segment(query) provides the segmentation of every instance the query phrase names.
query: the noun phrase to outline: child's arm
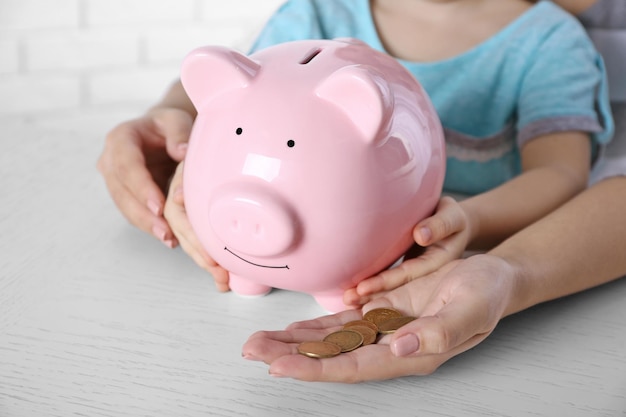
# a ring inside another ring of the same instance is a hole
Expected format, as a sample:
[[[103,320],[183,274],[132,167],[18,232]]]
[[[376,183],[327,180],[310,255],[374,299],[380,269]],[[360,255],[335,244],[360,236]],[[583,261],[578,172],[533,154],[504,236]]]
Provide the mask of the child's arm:
[[[530,141],[521,149],[522,159],[522,174],[494,189],[465,200],[460,203],[470,218],[469,226],[470,238],[468,249],[475,250],[489,249],[511,235],[546,215],[583,190],[587,184],[591,157],[589,136],[581,132],[563,132],[541,136]]]
[[[404,260],[399,266],[362,281],[354,288],[346,290],[343,301],[348,305],[362,305],[369,301],[373,295],[394,289],[412,280],[433,272],[449,262],[462,256],[465,250],[487,250],[549,213],[586,188],[590,163],[589,136],[581,132],[562,132],[542,136],[529,141],[522,149],[523,174],[494,189],[458,203],[446,196],[440,201],[435,214],[419,223],[414,230],[415,242],[427,248],[418,258]]]

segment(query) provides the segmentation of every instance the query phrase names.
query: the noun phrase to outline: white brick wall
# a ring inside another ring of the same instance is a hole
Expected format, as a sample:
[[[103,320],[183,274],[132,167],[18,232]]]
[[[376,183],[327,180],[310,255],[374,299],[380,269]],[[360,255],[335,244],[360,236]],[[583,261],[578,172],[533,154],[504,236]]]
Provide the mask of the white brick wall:
[[[150,104],[159,98],[169,84],[177,77],[181,60],[193,48],[207,44],[217,44],[229,46],[245,51],[256,33],[270,14],[284,0],[14,0],[0,0],[0,116],[126,104]]]

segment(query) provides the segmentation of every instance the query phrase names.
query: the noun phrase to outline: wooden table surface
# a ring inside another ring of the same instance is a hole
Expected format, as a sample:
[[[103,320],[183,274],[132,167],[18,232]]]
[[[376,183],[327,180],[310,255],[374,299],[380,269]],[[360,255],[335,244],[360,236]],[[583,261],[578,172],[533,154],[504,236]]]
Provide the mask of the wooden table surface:
[[[593,290],[530,309],[504,320],[489,339],[474,349],[451,360],[432,375],[353,385],[300,382],[269,377],[266,365],[241,359],[241,346],[250,334],[259,329],[278,329],[295,320],[309,319],[324,313],[308,295],[276,290],[264,298],[251,299],[216,292],[211,277],[194,265],[181,250],[170,250],[127,224],[113,204],[95,167],[105,132],[117,122],[134,114],[132,109],[10,118],[1,118],[0,193],[0,417],[89,416],[134,417],[145,416],[256,416],[626,416],[626,279]]]

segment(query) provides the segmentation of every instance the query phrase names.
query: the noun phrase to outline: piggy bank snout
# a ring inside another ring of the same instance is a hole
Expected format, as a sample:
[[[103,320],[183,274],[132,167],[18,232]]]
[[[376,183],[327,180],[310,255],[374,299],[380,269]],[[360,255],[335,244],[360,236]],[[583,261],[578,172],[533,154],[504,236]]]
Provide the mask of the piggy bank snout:
[[[216,193],[211,200],[209,208],[209,221],[211,226],[219,239],[223,241],[227,248],[237,253],[263,257],[280,255],[294,245],[296,238],[296,231],[297,223],[294,215],[287,204],[268,190],[261,188],[234,186]]]

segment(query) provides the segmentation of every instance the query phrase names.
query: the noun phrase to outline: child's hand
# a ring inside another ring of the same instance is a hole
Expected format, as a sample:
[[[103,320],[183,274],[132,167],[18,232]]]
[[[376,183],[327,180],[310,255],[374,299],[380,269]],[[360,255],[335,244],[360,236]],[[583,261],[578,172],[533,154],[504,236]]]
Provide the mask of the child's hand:
[[[386,379],[409,375],[430,374],[449,359],[477,345],[489,336],[501,318],[505,315],[515,293],[515,272],[511,266],[500,258],[489,255],[476,255],[464,260],[458,260],[447,264],[433,273],[414,280],[369,303],[363,308],[363,312],[382,307],[391,307],[403,313],[417,318],[376,343],[327,359],[311,359],[297,353],[297,347],[300,342],[320,340],[349,321],[360,319],[362,314],[360,310],[350,310],[312,320],[294,323],[283,331],[260,331],[251,336],[243,347],[243,358],[262,361],[270,365],[269,373],[274,376],[289,377],[301,380],[351,382]]]
[[[201,245],[188,220],[184,205],[182,182],[183,161],[178,166],[174,175],[171,180],[170,189],[165,204],[164,215],[184,251],[201,267],[211,273],[215,281],[216,286],[219,291],[229,291],[229,273],[211,258]]]
[[[469,217],[458,202],[450,197],[442,197],[434,215],[421,221],[414,229],[414,238],[416,243],[426,249],[422,255],[413,259],[405,259],[399,266],[384,271],[377,275],[362,281],[354,288],[347,290],[344,294],[344,303],[349,306],[362,305],[384,292],[392,290],[410,281],[435,271],[447,263],[462,256],[470,240]]]
[[[165,192],[169,180],[174,172],[177,162],[184,158],[193,120],[190,114],[182,110],[171,108],[157,108],[140,118],[128,121],[117,126],[107,135],[105,146],[97,165],[106,182],[107,187],[116,205],[129,222],[144,231],[153,235],[170,247],[176,246],[177,241],[163,215]]]

